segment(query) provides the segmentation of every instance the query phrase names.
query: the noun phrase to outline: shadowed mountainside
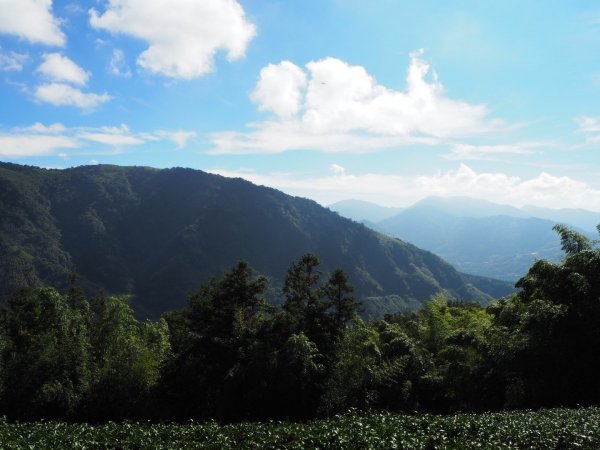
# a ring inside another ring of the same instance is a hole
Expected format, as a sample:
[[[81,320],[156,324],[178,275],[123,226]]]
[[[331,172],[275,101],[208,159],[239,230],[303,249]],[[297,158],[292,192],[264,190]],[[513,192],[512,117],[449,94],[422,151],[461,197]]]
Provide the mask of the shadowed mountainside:
[[[288,196],[274,189],[254,185],[241,179],[230,179],[196,170],[178,168],[161,170],[143,167],[86,166],[63,170],[51,170],[1,163],[0,169],[0,295],[4,298],[19,287],[46,284],[65,287],[73,270],[80,275],[80,283],[88,293],[95,294],[101,289],[109,293],[131,293],[133,306],[141,315],[156,316],[162,312],[184,306],[186,295],[213,276],[220,275],[240,259],[245,259],[259,272],[271,277],[272,291],[279,286],[291,262],[309,251],[320,256],[323,273],[340,267],[347,272],[359,298],[370,297],[373,302],[383,296],[394,296],[414,306],[442,290],[454,297],[482,302],[510,292],[510,286],[481,283],[472,278],[466,278],[437,256],[402,241],[384,236],[328,210],[310,200]]]

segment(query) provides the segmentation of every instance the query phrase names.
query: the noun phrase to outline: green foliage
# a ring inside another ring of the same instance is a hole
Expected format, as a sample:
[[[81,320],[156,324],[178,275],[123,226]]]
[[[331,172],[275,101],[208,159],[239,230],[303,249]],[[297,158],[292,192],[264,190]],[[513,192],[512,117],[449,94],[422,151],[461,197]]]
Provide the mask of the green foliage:
[[[595,408],[570,409],[475,414],[459,414],[448,416],[426,415],[400,415],[385,413],[362,414],[351,412],[326,420],[319,420],[303,423],[286,422],[248,423],[221,426],[213,422],[184,424],[110,423],[101,425],[67,424],[59,422],[11,423],[0,421],[0,441],[4,447],[13,449],[50,448],[58,450],[80,448],[129,449],[248,449],[269,448],[302,449],[310,448],[331,449],[408,449],[412,450],[485,448],[490,449],[574,449],[593,450],[600,447],[600,410]]]
[[[257,406],[251,403],[261,392],[260,387],[252,384],[259,382],[262,370],[268,363],[263,357],[269,357],[268,342],[259,340],[257,336],[265,326],[265,321],[270,308],[263,298],[267,286],[265,277],[255,277],[253,271],[247,263],[242,261],[237,264],[220,279],[215,278],[201,287],[199,291],[189,297],[189,309],[178,316],[171,316],[169,320],[175,353],[166,370],[161,395],[170,406],[168,414],[177,417],[208,417],[217,416],[222,418],[243,417]]]
[[[564,225],[558,224],[552,228],[560,235],[561,241],[561,247],[568,257],[585,250],[591,250],[591,242],[587,237],[571,229]]]
[[[108,417],[119,419],[131,418],[136,416],[159,379],[162,366],[170,350],[167,322],[162,319],[156,322],[141,322],[136,319],[126,297],[110,297],[99,299],[96,303],[96,312],[91,329],[94,358],[94,375],[87,402],[87,417],[94,419]]]
[[[139,322],[122,296],[99,299],[94,312],[78,288],[73,287],[64,295],[51,288],[18,291],[0,314],[0,413],[13,418],[81,418],[96,419],[136,417],[147,403],[149,394],[159,380],[163,363],[169,353],[168,327],[165,321],[151,322]]]
[[[336,269],[324,278],[318,257],[308,253],[290,265],[281,292],[281,308],[266,304],[267,278],[256,274],[246,261],[237,263],[220,278],[214,278],[189,297],[188,309],[171,313],[157,321],[138,321],[126,296],[101,296],[90,304],[72,276],[70,286],[63,295],[51,287],[19,291],[0,312],[0,412],[12,419],[56,418],[99,421],[111,419],[214,419],[226,422],[275,419],[307,420],[338,414],[353,408],[360,410],[413,411],[446,413],[514,408],[530,408],[600,404],[600,327],[600,249],[580,243],[575,233],[562,229],[567,254],[561,264],[539,260],[519,282],[520,292],[484,308],[473,302],[456,301],[447,293],[433,295],[420,311],[386,316],[385,320],[366,323],[356,316],[359,306],[345,272]],[[426,440],[425,447],[445,445],[444,438]]]
[[[593,243],[578,233],[560,225],[554,228],[559,233],[566,256],[562,263],[556,264],[541,260],[535,263],[526,275],[516,284],[522,290],[510,299],[494,306],[493,311],[499,335],[504,338],[503,344],[497,346],[499,364],[506,387],[506,405],[511,406],[520,406],[595,404],[600,401],[600,392],[597,381],[600,374],[600,368],[596,356],[600,350],[600,332],[597,325],[600,320],[600,250],[593,247]]]
[[[348,277],[343,270],[339,268],[333,271],[324,287],[324,291],[328,302],[328,306],[333,309],[333,315],[332,319],[336,328],[341,329],[351,322],[357,319],[360,305],[356,300],[354,296],[354,289],[349,283]]]
[[[412,381],[422,374],[420,369],[421,363],[414,344],[398,325],[382,322],[369,326],[359,321],[354,327],[346,329],[337,344],[335,361],[330,373],[322,402],[321,409],[327,414],[346,410],[351,407],[360,409],[375,408],[383,408],[391,410],[407,410],[413,406]]]
[[[21,418],[34,417],[59,418],[69,417],[74,413],[87,389],[90,381],[89,355],[90,351],[89,334],[86,319],[86,310],[72,308],[65,297],[51,288],[42,288],[34,290],[22,290],[12,297],[2,317],[4,348],[2,354],[2,364],[4,375],[4,389],[1,406],[2,413]]]

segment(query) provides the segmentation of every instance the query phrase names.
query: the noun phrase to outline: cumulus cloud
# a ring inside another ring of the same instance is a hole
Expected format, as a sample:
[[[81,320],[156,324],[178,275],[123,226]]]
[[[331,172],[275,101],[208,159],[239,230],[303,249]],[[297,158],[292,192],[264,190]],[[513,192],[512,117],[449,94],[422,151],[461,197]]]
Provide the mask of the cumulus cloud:
[[[51,10],[52,4],[52,0],[0,0],[0,33],[4,33],[14,35],[33,43],[39,43],[54,46],[64,46],[66,40],[64,35],[60,28],[60,20],[54,17]]]
[[[112,97],[107,92],[100,94],[83,92],[80,88],[86,86],[90,73],[86,71],[69,58],[59,53],[47,53],[43,55],[43,62],[37,67],[36,71],[44,76],[50,82],[43,84],[37,86],[34,92],[34,97],[39,101],[52,104],[56,106],[74,106],[82,109],[89,110],[109,101]]]
[[[288,61],[270,65],[262,69],[255,89],[250,96],[260,110],[274,113],[274,118],[250,124],[248,132],[219,132],[212,135],[215,153],[245,153],[278,152],[294,149],[308,149],[328,151],[369,151],[416,143],[438,143],[449,139],[483,134],[500,128],[502,121],[490,119],[487,107],[449,98],[435,75],[429,76],[430,67],[422,57],[422,51],[411,53],[405,90],[394,90],[379,84],[362,66],[351,65],[341,60],[329,57],[306,64],[305,70]]]
[[[260,111],[270,111],[281,117],[288,117],[297,114],[301,107],[302,95],[307,82],[307,77],[303,70],[289,61],[283,61],[279,64],[270,64],[261,70],[257,85],[251,95],[251,99],[258,104]]]
[[[37,67],[36,71],[42,74],[52,81],[59,82],[68,82],[76,85],[85,86],[89,78],[90,74],[84,70],[69,58],[58,53],[48,53],[43,55],[43,62]]]
[[[109,63],[109,71],[114,75],[129,78],[132,76],[131,71],[125,59],[124,52],[120,49],[114,49],[112,55],[111,59]]]
[[[26,54],[15,53],[14,51],[4,52],[0,46],[0,71],[6,72],[13,71],[21,71],[24,65],[30,57]]]
[[[78,89],[63,83],[49,83],[38,86],[35,91],[34,95],[37,100],[57,106],[73,106],[87,110],[92,109],[110,100],[112,97],[106,93],[101,94],[89,93],[85,93]]]
[[[101,13],[94,9],[89,10],[91,27],[106,30],[113,33],[123,33],[145,41],[150,45],[137,59],[137,65],[150,72],[176,78],[191,79],[205,74],[213,70],[215,53],[219,50],[226,50],[228,60],[232,61],[243,57],[250,41],[256,34],[256,27],[246,19],[244,10],[236,0],[178,0],[164,1],[128,0],[110,0],[105,11]]]
[[[407,206],[427,196],[468,196],[485,199],[503,204],[510,204],[518,207],[530,204],[552,208],[564,207],[589,209],[600,211],[600,191],[590,185],[565,176],[557,176],[543,172],[534,177],[527,179],[499,172],[477,172],[465,164],[460,164],[456,169],[424,175],[416,175],[412,176],[374,173],[354,174],[350,173],[342,166],[333,164],[328,175],[314,178],[301,178],[289,173],[269,173],[263,174],[250,171],[236,171],[217,169],[209,170],[210,172],[232,177],[241,177],[257,184],[275,187],[291,194],[313,198],[323,204],[329,204],[346,198],[355,198],[392,206]]]

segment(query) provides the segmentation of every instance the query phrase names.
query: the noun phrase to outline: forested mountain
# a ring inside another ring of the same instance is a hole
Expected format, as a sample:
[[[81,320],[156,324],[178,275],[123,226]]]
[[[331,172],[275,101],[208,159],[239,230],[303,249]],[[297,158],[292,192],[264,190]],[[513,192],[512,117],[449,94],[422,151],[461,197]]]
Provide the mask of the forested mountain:
[[[407,243],[384,236],[334,213],[310,200],[291,197],[273,189],[257,186],[241,179],[230,179],[195,170],[178,168],[161,170],[143,167],[87,166],[64,170],[51,170],[0,163],[0,290],[4,298],[19,287],[46,284],[64,288],[73,270],[81,276],[79,282],[88,294],[94,295],[101,289],[110,294],[133,293],[132,303],[139,314],[153,316],[185,305],[186,295],[213,276],[218,276],[240,259],[245,259],[259,272],[271,278],[270,286],[279,287],[290,263],[308,251],[320,255],[322,272],[328,273],[338,266],[347,272],[359,298],[395,295],[406,304],[419,304],[441,290],[452,296],[483,302],[510,292],[506,285],[486,284],[487,294],[477,288],[478,280],[466,279],[451,266],[436,256]]]

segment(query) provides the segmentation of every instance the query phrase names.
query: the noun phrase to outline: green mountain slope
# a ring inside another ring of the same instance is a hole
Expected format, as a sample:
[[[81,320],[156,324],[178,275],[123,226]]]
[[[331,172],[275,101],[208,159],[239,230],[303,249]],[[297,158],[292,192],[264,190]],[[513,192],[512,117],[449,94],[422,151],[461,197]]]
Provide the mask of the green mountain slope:
[[[359,297],[380,297],[393,295],[409,304],[423,301],[439,291],[446,291],[452,296],[484,302],[491,298],[439,257],[398,240],[384,236],[334,213],[310,200],[292,197],[273,189],[257,186],[240,179],[229,179],[195,170],[178,168],[161,170],[139,167],[89,166],[63,170],[50,170],[0,163],[0,296],[5,297],[21,285],[33,286],[43,283],[65,286],[72,270],[78,271],[83,288],[92,295],[101,289],[109,293],[132,293],[134,306],[140,314],[152,316],[184,305],[187,294],[211,277],[222,273],[240,259],[246,259],[258,271],[270,277],[275,288],[280,284],[290,263],[307,251],[320,255],[324,272],[340,267],[347,271]]]

